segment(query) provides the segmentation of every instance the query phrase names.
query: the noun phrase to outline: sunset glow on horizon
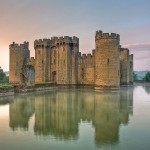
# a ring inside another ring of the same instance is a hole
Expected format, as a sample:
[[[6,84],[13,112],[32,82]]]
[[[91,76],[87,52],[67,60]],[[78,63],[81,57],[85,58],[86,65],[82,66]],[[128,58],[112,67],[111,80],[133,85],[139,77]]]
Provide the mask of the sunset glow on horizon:
[[[0,0],[0,16],[1,20],[0,29],[0,65],[5,71],[9,71],[9,46],[13,41],[19,44],[25,41],[29,41],[30,48],[30,52],[32,57],[34,56],[34,49],[33,44],[36,39],[50,38],[54,36],[77,36],[80,41],[80,51],[83,53],[91,53],[95,46],[95,32],[98,30],[102,30],[105,34],[105,32],[114,33],[120,34],[120,44],[124,47],[129,48],[131,53],[134,54],[134,70],[150,70],[150,29],[149,31],[150,23],[149,15],[150,13],[150,8],[149,10],[150,0],[131,0],[133,1],[125,0],[127,1],[115,0],[117,1],[109,0],[104,1],[98,0],[42,0],[44,1],[36,0],[15,0],[11,1],[7,0]]]

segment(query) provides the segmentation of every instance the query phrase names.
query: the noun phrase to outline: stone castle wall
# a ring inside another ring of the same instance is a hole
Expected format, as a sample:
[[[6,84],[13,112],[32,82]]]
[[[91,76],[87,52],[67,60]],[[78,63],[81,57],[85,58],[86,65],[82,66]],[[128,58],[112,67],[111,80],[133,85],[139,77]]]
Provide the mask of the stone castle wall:
[[[109,33],[104,33],[101,31],[97,31],[95,37],[96,50],[95,51],[95,87],[96,89],[107,88],[119,88],[120,84],[120,47],[119,49],[120,36],[117,34],[113,33],[112,32],[110,36]]]
[[[26,59],[30,57],[29,48],[29,44],[28,42],[24,42],[24,43],[19,45],[13,42],[9,47],[10,60],[9,71],[9,82],[12,83],[17,83],[21,84],[22,82],[22,73],[23,65],[25,64],[26,60]]]
[[[82,54],[82,55],[81,57],[81,53],[79,53],[78,62],[78,84],[94,84],[94,55],[89,54],[85,55],[87,54]]]
[[[50,45],[50,40],[44,39],[43,40],[39,39],[41,40],[37,40],[34,42],[35,54],[35,82],[44,82],[48,81],[48,65],[49,67],[48,61]]]
[[[129,55],[129,50],[120,47],[120,35],[113,33],[104,33],[101,31],[97,31],[95,37],[95,48],[92,52],[92,54],[82,54],[79,51],[79,39],[76,37],[71,37],[67,36],[63,37],[53,37],[50,39],[40,39],[34,41],[35,55],[35,60],[32,56],[30,59],[29,48],[29,43],[25,42],[19,45],[14,43],[10,45],[10,82],[24,83],[26,85],[34,85],[34,83],[49,82],[55,82],[59,85],[91,85],[95,87],[95,89],[106,89],[119,88],[121,84],[126,84],[133,83],[133,55]]]
[[[34,86],[35,84],[35,61],[34,57],[30,57],[32,58],[27,58],[27,62],[25,63],[22,71],[23,77],[23,81],[24,85],[29,86]]]
[[[120,81],[122,85],[128,85],[130,81],[130,75],[129,60],[129,50],[126,48],[121,48],[121,55],[120,53],[121,57],[121,61],[120,66],[121,64],[120,69],[121,69],[120,73],[121,71],[120,76],[120,80],[122,81]]]
[[[133,82],[133,54],[132,54],[130,55],[129,56],[129,81],[131,85]]]
[[[77,84],[77,64],[77,58],[78,60],[77,54],[79,51],[79,39],[76,37],[70,37],[67,36],[63,37],[59,37],[61,38],[55,37],[50,38],[52,39],[37,40],[34,42],[35,52],[35,69],[36,73],[35,80],[37,82],[44,82],[53,81],[58,83],[59,84]]]

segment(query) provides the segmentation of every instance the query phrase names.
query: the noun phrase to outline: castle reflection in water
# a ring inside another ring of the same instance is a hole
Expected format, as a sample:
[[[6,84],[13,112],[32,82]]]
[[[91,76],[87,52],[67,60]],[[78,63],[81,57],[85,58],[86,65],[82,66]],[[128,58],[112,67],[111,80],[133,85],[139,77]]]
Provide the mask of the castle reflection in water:
[[[79,137],[79,127],[80,123],[85,121],[92,123],[93,127],[95,130],[95,141],[96,145],[118,143],[119,139],[119,128],[121,124],[125,125],[128,124],[130,113],[132,116],[133,96],[133,89],[123,89],[119,91],[109,92],[98,92],[91,90],[68,90],[54,91],[46,92],[38,94],[32,94],[16,96],[14,102],[10,103],[9,112],[10,120],[9,125],[12,130],[16,130],[19,128],[26,130],[28,130],[29,122],[30,118],[35,114],[34,132],[36,136],[45,136],[49,135],[53,136],[57,139],[62,140],[71,140],[69,139],[77,140]]]

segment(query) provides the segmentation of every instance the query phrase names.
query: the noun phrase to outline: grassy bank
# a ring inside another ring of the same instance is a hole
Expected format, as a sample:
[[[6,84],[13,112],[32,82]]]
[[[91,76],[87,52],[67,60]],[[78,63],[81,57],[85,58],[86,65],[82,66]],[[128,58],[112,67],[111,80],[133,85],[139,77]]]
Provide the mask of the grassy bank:
[[[0,89],[9,89],[15,87],[13,85],[9,84],[0,84]]]

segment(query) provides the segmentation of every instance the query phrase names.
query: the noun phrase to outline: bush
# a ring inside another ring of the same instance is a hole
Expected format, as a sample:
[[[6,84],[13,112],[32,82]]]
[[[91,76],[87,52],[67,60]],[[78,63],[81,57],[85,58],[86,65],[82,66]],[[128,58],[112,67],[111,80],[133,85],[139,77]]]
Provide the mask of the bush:
[[[0,83],[8,83],[8,78],[1,67],[0,68]]]
[[[134,73],[133,74],[134,81],[137,81],[138,79],[138,75]]]
[[[150,82],[150,72],[147,72],[144,78],[142,79],[145,80],[143,81]]]

